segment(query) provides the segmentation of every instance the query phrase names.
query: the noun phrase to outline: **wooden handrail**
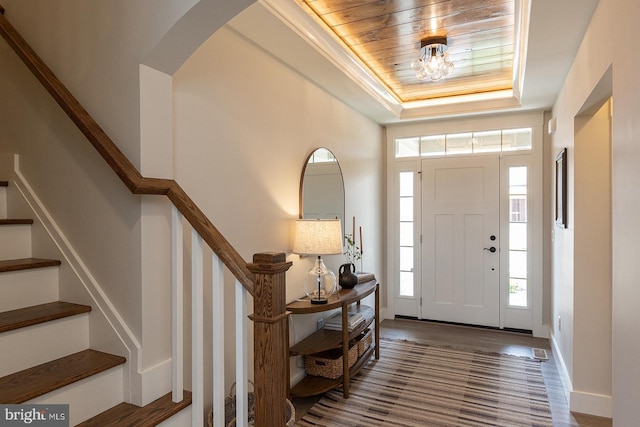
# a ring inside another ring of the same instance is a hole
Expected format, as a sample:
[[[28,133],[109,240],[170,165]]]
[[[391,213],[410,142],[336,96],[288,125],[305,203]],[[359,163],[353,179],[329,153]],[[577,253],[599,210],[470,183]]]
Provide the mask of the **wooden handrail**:
[[[246,262],[179,185],[175,180],[143,177],[140,173],[73,95],[69,91],[8,21],[4,16],[4,8],[0,5],[0,33],[11,47],[80,130],[133,194],[166,195],[204,240],[252,296],[254,291],[254,275],[248,270]]]

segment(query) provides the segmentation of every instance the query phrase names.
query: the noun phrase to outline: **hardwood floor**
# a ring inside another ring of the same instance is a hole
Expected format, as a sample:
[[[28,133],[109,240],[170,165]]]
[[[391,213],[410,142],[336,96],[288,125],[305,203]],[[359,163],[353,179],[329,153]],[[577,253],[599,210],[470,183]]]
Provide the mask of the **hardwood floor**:
[[[398,339],[476,349],[489,352],[496,352],[521,356],[532,356],[532,348],[542,348],[546,350],[549,359],[541,365],[547,389],[553,420],[555,427],[609,427],[613,425],[610,419],[571,413],[568,408],[568,403],[566,394],[556,367],[556,362],[548,340],[533,337],[527,334],[442,324],[412,320],[384,320],[381,324],[380,334],[382,338]],[[301,417],[318,398],[294,400],[297,418]]]

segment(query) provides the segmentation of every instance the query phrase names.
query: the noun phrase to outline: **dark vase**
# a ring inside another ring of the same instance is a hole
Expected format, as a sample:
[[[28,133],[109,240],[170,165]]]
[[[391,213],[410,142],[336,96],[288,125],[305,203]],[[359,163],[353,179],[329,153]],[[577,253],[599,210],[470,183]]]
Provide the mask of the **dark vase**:
[[[340,266],[339,271],[339,285],[344,289],[351,289],[355,287],[358,282],[358,278],[355,274],[355,265],[352,263],[348,263]]]

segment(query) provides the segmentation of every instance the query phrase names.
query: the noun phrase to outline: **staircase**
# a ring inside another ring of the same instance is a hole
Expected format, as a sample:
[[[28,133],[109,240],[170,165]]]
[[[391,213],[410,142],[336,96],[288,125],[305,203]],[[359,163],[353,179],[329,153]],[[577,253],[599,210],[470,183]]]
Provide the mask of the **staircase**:
[[[123,402],[125,357],[90,349],[89,322],[91,306],[59,301],[58,276],[59,260],[34,258],[31,237],[32,219],[7,218],[7,181],[0,181],[0,404],[69,404],[70,425],[95,426],[154,426],[164,422],[171,426],[170,418],[191,404],[191,395],[187,391],[182,402],[173,404],[170,393],[142,408]]]

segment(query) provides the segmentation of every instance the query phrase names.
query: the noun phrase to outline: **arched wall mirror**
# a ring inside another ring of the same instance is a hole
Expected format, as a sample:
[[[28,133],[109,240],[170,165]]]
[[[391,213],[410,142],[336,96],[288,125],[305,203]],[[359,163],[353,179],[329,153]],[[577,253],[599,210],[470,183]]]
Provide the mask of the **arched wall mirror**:
[[[341,220],[342,228],[344,235],[345,195],[343,177],[339,163],[333,153],[325,148],[319,148],[312,152],[305,162],[301,176],[300,191],[300,219],[333,219],[337,218]]]

